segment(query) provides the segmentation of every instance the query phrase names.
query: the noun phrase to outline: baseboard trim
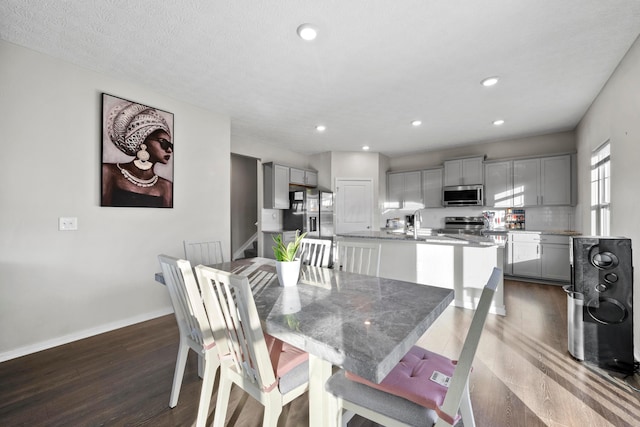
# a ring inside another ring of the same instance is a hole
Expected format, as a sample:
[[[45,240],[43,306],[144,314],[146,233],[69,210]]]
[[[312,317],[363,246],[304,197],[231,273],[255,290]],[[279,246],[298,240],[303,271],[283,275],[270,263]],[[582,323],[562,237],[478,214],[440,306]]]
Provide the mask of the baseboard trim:
[[[153,319],[173,313],[172,307],[168,307],[163,309],[120,320],[88,329],[79,331],[66,335],[22,347],[6,352],[0,353],[0,363],[6,361],[62,345],[79,340],[115,330],[121,328]]]

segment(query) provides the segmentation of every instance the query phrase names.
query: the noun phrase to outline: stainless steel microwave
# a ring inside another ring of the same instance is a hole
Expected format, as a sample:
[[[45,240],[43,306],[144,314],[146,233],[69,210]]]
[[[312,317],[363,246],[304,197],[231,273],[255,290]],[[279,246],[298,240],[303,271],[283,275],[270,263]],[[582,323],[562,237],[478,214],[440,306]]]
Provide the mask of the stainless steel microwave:
[[[444,206],[483,206],[483,185],[476,185],[446,186],[443,189],[443,202]]]

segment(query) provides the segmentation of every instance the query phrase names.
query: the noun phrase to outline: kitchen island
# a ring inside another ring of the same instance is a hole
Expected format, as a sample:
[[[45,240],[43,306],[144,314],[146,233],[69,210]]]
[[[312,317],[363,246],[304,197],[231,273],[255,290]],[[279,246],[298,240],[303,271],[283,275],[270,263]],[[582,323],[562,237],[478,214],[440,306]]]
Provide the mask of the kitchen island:
[[[353,241],[357,242],[374,241],[381,244],[380,277],[406,281],[452,289],[455,293],[454,304],[459,307],[475,309],[484,286],[494,267],[503,268],[504,244],[495,241],[490,237],[461,234],[453,235],[436,233],[426,229],[420,231],[416,238],[411,234],[401,232],[382,230],[338,234],[337,241]],[[492,313],[506,315],[506,310],[504,304],[503,281],[501,281],[495,294],[491,308]]]

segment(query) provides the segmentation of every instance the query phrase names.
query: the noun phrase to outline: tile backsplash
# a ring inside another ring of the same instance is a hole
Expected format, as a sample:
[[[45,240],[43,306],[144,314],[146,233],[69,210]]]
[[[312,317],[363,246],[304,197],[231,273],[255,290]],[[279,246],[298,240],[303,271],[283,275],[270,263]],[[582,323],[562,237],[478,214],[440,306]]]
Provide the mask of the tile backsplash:
[[[526,217],[525,229],[542,231],[549,230],[575,230],[577,225],[575,218],[575,208],[568,206],[548,206],[544,207],[530,207],[524,208]],[[451,207],[447,208],[430,208],[420,210],[422,217],[422,228],[444,228],[444,216],[482,216],[482,212],[486,210],[491,210],[499,212],[504,212],[504,210],[499,209],[472,207]],[[381,223],[380,227],[386,227],[386,219],[399,218],[403,225],[405,216],[413,214],[415,210],[389,209],[383,211],[381,215]]]
[[[556,207],[546,206],[548,207],[534,207],[526,208],[526,229],[535,230],[575,230],[575,208],[566,206]]]

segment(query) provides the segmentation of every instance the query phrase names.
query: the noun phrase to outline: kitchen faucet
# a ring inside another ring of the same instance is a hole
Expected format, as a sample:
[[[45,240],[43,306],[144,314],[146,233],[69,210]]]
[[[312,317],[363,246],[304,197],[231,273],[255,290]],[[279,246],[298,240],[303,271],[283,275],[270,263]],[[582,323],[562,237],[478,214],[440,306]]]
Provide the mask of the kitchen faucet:
[[[418,239],[418,230],[420,229],[422,220],[421,214],[419,209],[414,212],[413,217],[414,215],[413,228],[413,233],[414,239]]]

